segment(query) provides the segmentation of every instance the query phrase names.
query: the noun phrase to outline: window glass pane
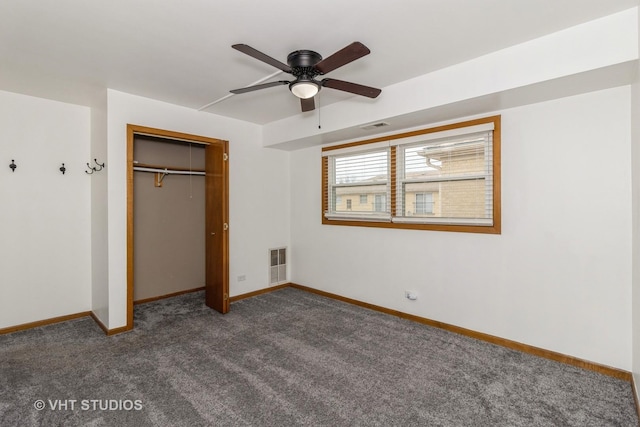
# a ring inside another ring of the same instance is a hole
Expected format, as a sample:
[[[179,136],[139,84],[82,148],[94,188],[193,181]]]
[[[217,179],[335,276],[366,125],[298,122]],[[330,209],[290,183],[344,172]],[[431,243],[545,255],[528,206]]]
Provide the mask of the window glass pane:
[[[492,197],[490,148],[489,143],[491,138],[489,133],[484,132],[433,141],[427,141],[399,147],[402,151],[402,159],[400,183],[398,198],[400,209],[398,214],[404,217],[418,218],[451,219],[492,219]]]
[[[343,186],[334,188],[335,202],[333,212],[339,213],[342,212],[383,212],[387,211],[386,203],[387,185],[381,185]],[[364,192],[368,193],[365,200],[359,196]]]
[[[489,165],[485,156],[485,150],[486,140],[484,136],[474,136],[476,137],[455,141],[451,141],[406,147],[404,151],[404,165],[405,179],[418,179],[436,177],[444,177],[463,174],[485,174]]]
[[[329,191],[330,203],[330,212],[335,213],[363,214],[379,212],[388,212],[387,199],[389,178],[388,149],[348,155],[332,157],[333,165],[330,178],[331,182]]]
[[[403,192],[404,208],[404,216],[410,217],[461,218],[491,218],[491,213],[486,202],[485,189],[485,179],[474,179],[470,180],[461,180],[437,182],[405,183]]]
[[[373,152],[348,156],[344,156],[335,158],[334,184],[339,184],[361,183],[382,182],[386,182],[388,178],[388,159],[387,150],[383,151]]]

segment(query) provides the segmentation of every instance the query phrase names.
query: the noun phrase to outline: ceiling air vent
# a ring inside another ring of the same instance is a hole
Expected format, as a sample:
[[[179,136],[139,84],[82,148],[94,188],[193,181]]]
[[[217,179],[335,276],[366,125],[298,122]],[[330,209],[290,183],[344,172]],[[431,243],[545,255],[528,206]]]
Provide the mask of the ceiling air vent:
[[[377,122],[379,123],[375,123],[362,126],[360,128],[364,130],[368,130],[377,129],[383,127],[389,126],[389,123],[383,122]]]

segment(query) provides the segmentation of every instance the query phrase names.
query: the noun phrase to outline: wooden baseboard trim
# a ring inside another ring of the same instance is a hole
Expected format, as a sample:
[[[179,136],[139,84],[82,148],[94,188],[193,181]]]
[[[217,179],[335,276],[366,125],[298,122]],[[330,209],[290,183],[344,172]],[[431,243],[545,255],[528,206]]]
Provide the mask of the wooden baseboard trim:
[[[109,330],[108,329],[97,316],[94,312],[91,312],[90,315],[91,317],[98,326],[103,330],[106,335],[108,335]]]
[[[181,291],[180,291],[164,295],[134,301],[134,305],[143,304],[177,296],[194,292],[197,292],[205,290],[205,286]]]
[[[627,381],[631,382],[633,376],[630,372],[616,368],[588,361],[560,353],[506,339],[472,330],[441,322],[371,304],[323,291],[292,283],[288,286],[298,289],[313,293],[369,309],[442,329],[501,346],[582,368]]]
[[[235,302],[244,299],[252,297],[271,292],[285,288],[291,286],[290,282],[285,284],[274,286],[267,288],[239,295],[234,296],[230,298],[230,302]]]
[[[123,327],[111,329],[108,330],[106,334],[108,336],[110,336],[118,334],[125,332],[131,331],[133,328],[134,327],[124,326]]]
[[[143,304],[177,296],[189,293],[201,291],[205,290],[205,287],[199,287],[197,288],[189,289],[155,297],[148,298],[134,301],[134,305]],[[111,329],[107,328],[98,318],[92,311],[90,314],[93,319],[104,332],[108,336],[110,336],[129,331],[133,329],[133,325],[129,326],[127,325],[122,327]]]
[[[107,328],[101,320],[96,316],[94,312],[90,312],[90,316],[103,331],[105,335],[109,336],[128,331],[133,329],[127,326],[111,329]]]
[[[91,312],[88,311],[62,316],[36,321],[0,329],[0,335],[21,331],[38,327],[62,322],[75,319],[84,317],[89,316]]]
[[[638,417],[640,421],[640,402],[636,385],[635,379],[632,374],[631,377],[631,386],[635,404],[636,412],[638,416]]]

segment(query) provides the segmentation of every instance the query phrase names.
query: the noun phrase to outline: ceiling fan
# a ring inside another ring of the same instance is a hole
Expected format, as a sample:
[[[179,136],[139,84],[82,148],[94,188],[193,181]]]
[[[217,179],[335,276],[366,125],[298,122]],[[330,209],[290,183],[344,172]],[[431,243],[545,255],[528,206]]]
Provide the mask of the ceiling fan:
[[[288,85],[291,92],[301,100],[301,108],[303,112],[310,111],[315,109],[314,97],[322,87],[326,87],[372,98],[376,98],[382,91],[379,89],[336,79],[325,78],[319,81],[315,79],[316,76],[325,74],[364,56],[370,53],[369,49],[360,42],[354,42],[324,59],[317,52],[309,50],[299,50],[290,53],[287,58],[287,65],[245,44],[236,44],[231,47],[252,57],[275,67],[286,73],[291,74],[296,78],[292,81],[282,80],[231,90],[230,93],[239,94],[282,85]]]

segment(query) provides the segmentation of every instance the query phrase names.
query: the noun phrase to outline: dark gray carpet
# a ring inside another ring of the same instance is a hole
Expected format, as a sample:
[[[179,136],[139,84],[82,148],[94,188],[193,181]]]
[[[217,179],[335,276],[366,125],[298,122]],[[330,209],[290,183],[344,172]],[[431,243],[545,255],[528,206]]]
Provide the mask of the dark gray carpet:
[[[202,293],[195,293],[135,307],[136,329],[131,332],[107,338],[89,317],[0,337],[0,426],[56,425],[123,426],[431,426],[637,426],[637,420],[630,383],[504,348],[293,289],[289,288],[233,303],[230,314],[222,316],[204,306]],[[36,411],[34,404],[43,399],[44,409]]]

